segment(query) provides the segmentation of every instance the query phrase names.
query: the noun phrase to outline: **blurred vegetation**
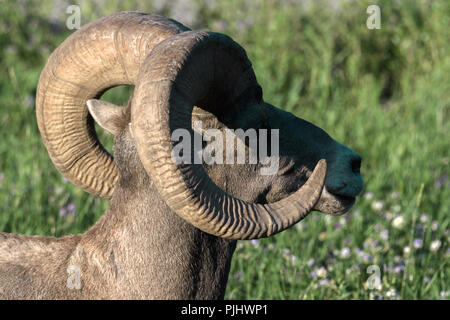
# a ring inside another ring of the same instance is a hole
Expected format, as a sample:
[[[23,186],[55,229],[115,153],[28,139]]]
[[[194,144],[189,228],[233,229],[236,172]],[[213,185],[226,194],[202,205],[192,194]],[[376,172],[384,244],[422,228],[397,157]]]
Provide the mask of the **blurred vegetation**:
[[[449,299],[449,275],[450,151],[450,50],[449,46],[450,2],[445,0],[425,1],[260,1],[240,0],[199,2],[195,0],[153,1],[0,1],[0,230],[7,232],[61,236],[65,234],[83,232],[93,224],[107,207],[107,201],[93,197],[67,182],[54,168],[41,141],[35,118],[35,96],[39,75],[50,53],[73,31],[66,28],[67,5],[80,4],[82,25],[116,11],[138,10],[166,15],[196,29],[206,29],[228,34],[244,47],[253,63],[258,80],[263,87],[265,100],[320,126],[338,141],[351,147],[363,156],[362,172],[365,182],[365,192],[350,213],[342,217],[328,217],[315,213],[293,228],[276,236],[258,241],[240,242],[233,263],[226,298],[307,299],[315,298],[392,299]],[[381,30],[368,30],[366,9],[371,3],[381,6]],[[367,289],[368,265],[380,265],[382,281],[380,289]],[[106,94],[104,98],[121,104],[127,100],[131,88],[116,88]],[[112,140],[100,132],[102,141],[110,148]]]

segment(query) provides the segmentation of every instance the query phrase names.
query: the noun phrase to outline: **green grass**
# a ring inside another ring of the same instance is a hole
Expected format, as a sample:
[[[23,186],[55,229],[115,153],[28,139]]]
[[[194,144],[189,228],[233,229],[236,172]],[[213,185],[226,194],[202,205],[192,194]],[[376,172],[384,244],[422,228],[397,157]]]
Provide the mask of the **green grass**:
[[[450,5],[449,1],[404,1],[342,2],[338,11],[321,4],[303,8],[293,0],[280,7],[277,1],[222,1],[211,7],[192,0],[197,17],[193,27],[228,33],[247,50],[264,93],[265,100],[310,121],[323,128],[337,140],[351,147],[363,156],[362,172],[366,189],[349,214],[341,217],[330,217],[314,212],[296,226],[274,237],[250,242],[240,242],[233,261],[226,297],[236,299],[393,299],[448,299],[449,286],[450,194],[450,49],[449,45]],[[0,24],[0,201],[0,231],[56,236],[82,232],[94,224],[108,206],[107,201],[93,197],[65,181],[53,166],[41,141],[35,118],[34,99],[39,76],[49,54],[71,31],[64,29],[65,6],[51,9],[52,1],[31,2],[19,7],[15,1],[1,1]],[[139,9],[154,13],[152,5],[142,1],[130,1],[120,5],[108,3],[106,7],[82,5],[82,24],[104,15],[121,10]],[[382,12],[381,30],[366,29],[366,7],[374,2],[379,4]],[[367,286],[369,265],[378,265],[381,271],[382,288],[370,290]],[[119,103],[126,102],[130,89],[120,88],[107,93],[106,99]],[[157,10],[171,16],[177,15],[170,3]],[[60,209],[75,204],[74,214],[60,216]],[[110,149],[111,139],[102,135],[102,140]]]

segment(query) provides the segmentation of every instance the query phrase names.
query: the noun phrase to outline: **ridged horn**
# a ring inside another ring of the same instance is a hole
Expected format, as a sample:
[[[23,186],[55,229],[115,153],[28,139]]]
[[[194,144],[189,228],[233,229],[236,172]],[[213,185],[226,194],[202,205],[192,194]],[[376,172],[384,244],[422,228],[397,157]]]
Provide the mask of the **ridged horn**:
[[[118,85],[135,85],[141,63],[156,44],[173,35],[190,29],[174,21],[162,17],[136,12],[123,12],[102,18],[81,28],[66,39],[51,55],[41,74],[37,91],[36,107],[37,121],[44,143],[55,166],[66,178],[90,193],[110,199],[118,179],[118,172],[111,156],[102,146],[96,136],[93,120],[89,115],[86,103],[88,99],[99,97],[105,90]]]
[[[320,160],[306,183],[292,195],[275,203],[265,204],[253,204],[234,197],[220,189],[207,175],[202,165],[184,164],[176,165],[171,156],[175,142],[171,140],[171,132],[182,127],[193,134],[191,122],[193,106],[198,106],[217,115],[226,112],[237,112],[250,104],[263,104],[262,93],[244,49],[227,36],[218,33],[189,31],[171,37],[155,47],[143,63],[135,90],[131,107],[132,129],[140,159],[161,195],[171,209],[188,222],[207,233],[230,239],[248,239],[266,237],[284,230],[304,218],[312,209],[321,195],[327,170],[325,160]]]

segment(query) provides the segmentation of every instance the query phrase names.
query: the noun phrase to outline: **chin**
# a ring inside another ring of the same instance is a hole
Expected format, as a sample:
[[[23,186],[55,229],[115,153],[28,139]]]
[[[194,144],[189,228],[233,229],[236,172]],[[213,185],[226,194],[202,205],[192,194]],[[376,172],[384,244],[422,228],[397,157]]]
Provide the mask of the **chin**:
[[[327,214],[336,216],[343,215],[351,209],[355,202],[355,197],[336,194],[330,192],[324,187],[322,194],[320,198],[316,204],[314,210]]]

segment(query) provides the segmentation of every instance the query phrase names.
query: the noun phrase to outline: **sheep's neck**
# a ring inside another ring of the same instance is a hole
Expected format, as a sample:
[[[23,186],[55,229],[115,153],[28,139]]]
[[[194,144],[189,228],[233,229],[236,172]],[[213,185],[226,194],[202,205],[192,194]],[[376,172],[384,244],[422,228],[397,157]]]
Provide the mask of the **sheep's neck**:
[[[151,182],[145,181],[136,185],[118,186],[107,212],[88,233],[92,234],[101,252],[109,252],[105,259],[107,278],[111,280],[109,285],[121,288],[122,292],[118,293],[128,297],[164,299],[166,298],[197,299],[207,298],[212,299],[223,298],[232,256],[236,242],[218,238],[207,234],[187,223],[168,208]],[[122,288],[128,288],[125,293]]]

